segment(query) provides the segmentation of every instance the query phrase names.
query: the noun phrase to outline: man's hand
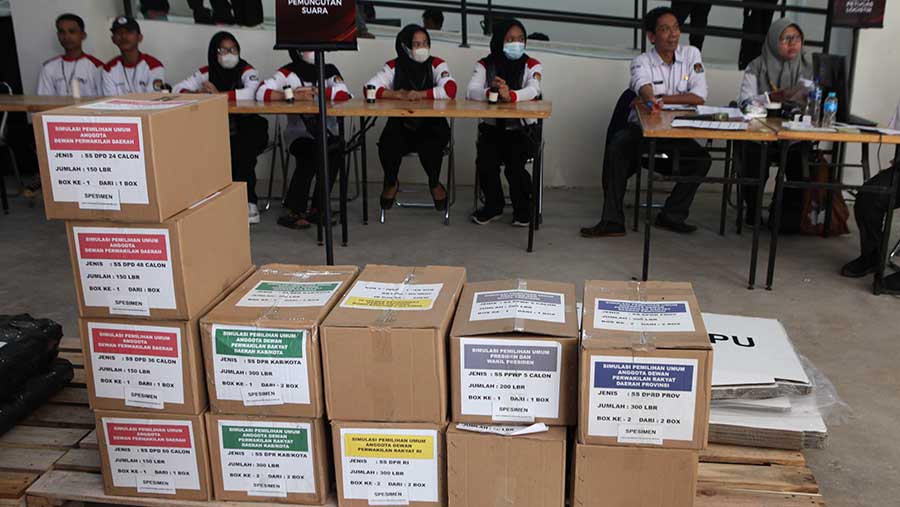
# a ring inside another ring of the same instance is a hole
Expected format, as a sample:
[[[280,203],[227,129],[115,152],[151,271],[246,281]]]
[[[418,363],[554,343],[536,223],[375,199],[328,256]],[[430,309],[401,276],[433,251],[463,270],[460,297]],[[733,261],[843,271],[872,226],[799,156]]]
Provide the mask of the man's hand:
[[[781,102],[785,99],[786,95],[785,90],[778,90],[776,91],[769,92],[769,97],[770,101],[775,102]]]
[[[317,90],[312,87],[298,87],[294,89],[294,94],[295,100],[302,101],[314,101],[317,94]]]

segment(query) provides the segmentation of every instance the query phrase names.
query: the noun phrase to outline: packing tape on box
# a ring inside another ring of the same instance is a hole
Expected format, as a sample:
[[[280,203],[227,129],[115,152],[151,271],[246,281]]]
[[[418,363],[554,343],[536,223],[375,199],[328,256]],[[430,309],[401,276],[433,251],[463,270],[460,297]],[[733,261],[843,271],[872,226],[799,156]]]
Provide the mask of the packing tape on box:
[[[513,332],[525,332],[525,323],[523,318],[516,316],[513,323]],[[522,291],[526,291],[528,288],[527,280],[521,279],[517,279],[517,290]]]
[[[374,327],[379,328],[379,327],[390,328],[389,323],[390,323],[396,320],[396,310],[389,308],[385,308],[375,320]],[[405,291],[408,286],[412,285],[415,281],[415,267],[413,270],[408,273],[400,283],[401,291]]]
[[[322,270],[291,271],[262,267],[257,272],[266,275],[274,275],[282,277],[292,277],[298,282],[307,281],[314,278],[324,277],[347,276],[346,272]],[[316,320],[303,317],[284,317],[280,315],[281,307],[277,301],[264,309],[260,314],[251,324],[258,326],[270,320],[284,320],[304,324],[313,324]]]

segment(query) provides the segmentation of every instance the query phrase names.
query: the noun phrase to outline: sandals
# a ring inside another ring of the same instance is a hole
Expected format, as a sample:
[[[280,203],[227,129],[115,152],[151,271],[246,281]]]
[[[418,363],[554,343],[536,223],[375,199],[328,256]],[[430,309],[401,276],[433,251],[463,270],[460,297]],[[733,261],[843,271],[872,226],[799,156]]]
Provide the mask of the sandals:
[[[431,188],[430,191],[434,203],[435,209],[439,211],[443,211],[447,209],[448,199],[448,194],[445,187],[440,183],[436,186]],[[439,188],[444,191],[444,198],[438,199],[434,197],[435,191]]]
[[[279,217],[277,221],[278,225],[295,230],[302,230],[309,229],[313,224],[308,220],[306,216],[292,212],[291,212],[286,215]]]

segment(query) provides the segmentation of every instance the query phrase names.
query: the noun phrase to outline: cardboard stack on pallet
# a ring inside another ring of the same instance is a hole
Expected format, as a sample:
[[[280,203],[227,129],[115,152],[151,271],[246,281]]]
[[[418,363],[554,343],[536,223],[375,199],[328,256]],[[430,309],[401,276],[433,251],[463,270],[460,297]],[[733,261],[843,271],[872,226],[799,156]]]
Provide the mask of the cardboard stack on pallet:
[[[227,99],[221,96],[175,97],[151,94],[125,99],[113,99],[55,110],[34,117],[47,217],[65,220],[76,289],[90,400],[96,416],[105,488],[108,494],[205,500],[211,493],[205,421],[207,402],[199,340],[199,318],[252,272],[244,184],[231,183]]]
[[[210,398],[210,412],[207,416],[213,482],[216,500],[325,504],[333,478],[324,399],[320,347],[320,324],[359,273],[356,266],[302,266],[273,264],[262,267],[221,303],[202,319],[201,324],[206,373]]]
[[[327,413],[332,422],[334,456],[339,506],[346,507],[377,505],[405,505],[439,507],[446,505],[446,463],[445,442],[448,399],[447,351],[449,330],[466,275],[465,269],[452,267],[405,267],[369,265],[324,322],[322,342]]]
[[[450,362],[452,401],[452,421],[447,433],[449,507],[474,507],[484,505],[509,505],[543,507],[563,507],[565,503],[565,482],[567,439],[567,426],[574,426],[577,420],[578,338],[575,285],[531,280],[510,280],[467,284],[460,300],[451,335]]]
[[[572,476],[573,504],[586,507],[599,506],[689,507],[694,504],[699,453],[707,444],[712,366],[712,351],[699,307],[690,284],[662,282],[616,282],[586,281],[584,296],[583,334],[580,355],[579,419]]]

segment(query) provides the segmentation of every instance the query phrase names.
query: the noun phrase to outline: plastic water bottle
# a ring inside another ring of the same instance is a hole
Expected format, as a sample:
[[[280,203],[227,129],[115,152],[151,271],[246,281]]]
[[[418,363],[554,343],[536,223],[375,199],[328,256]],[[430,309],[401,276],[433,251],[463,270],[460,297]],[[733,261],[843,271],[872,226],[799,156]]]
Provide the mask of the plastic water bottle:
[[[828,96],[824,103],[823,112],[822,127],[831,128],[834,126],[838,109],[838,100],[835,92],[829,92]]]
[[[813,126],[819,126],[820,122],[820,115],[822,100],[822,89],[817,80],[815,85],[810,89],[807,102],[806,115],[810,116]]]

